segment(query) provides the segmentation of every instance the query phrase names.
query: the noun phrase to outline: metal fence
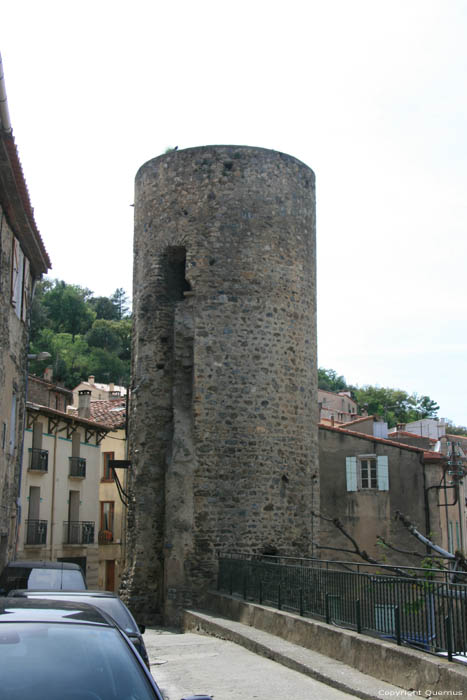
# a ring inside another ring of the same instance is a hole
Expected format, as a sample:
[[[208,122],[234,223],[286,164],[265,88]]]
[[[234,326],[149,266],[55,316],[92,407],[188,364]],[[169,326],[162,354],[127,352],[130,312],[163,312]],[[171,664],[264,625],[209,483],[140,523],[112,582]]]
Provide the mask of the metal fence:
[[[220,555],[218,581],[219,590],[251,601],[307,616],[316,617],[337,625],[436,653],[446,653],[450,661],[457,655],[467,658],[467,575],[435,569],[400,567],[401,575],[396,575],[390,567],[307,559],[296,559],[232,553]]]

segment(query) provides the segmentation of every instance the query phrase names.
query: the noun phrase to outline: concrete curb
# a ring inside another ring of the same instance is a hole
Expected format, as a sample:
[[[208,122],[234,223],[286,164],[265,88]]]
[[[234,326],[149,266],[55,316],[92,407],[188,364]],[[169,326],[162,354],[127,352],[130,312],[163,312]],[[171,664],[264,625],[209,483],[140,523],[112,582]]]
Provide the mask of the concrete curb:
[[[184,629],[234,642],[255,653],[263,656],[339,690],[366,700],[372,700],[376,698],[393,697],[401,692],[400,688],[368,676],[341,662],[274,636],[274,635],[222,617],[205,612],[190,610],[184,610]]]
[[[333,683],[339,681],[341,674],[346,679],[348,673],[360,673],[363,679],[371,679],[375,682],[379,697],[389,696],[384,691],[384,684],[399,691],[390,695],[410,695],[419,696],[438,695],[467,696],[467,667],[463,664],[451,663],[445,658],[362,634],[314,619],[250,602],[212,590],[206,598],[203,613],[189,612],[204,615],[204,623],[221,624],[222,634],[234,633],[253,642],[264,643],[278,654],[282,652],[282,643],[292,644],[286,655],[290,652],[292,663],[304,661],[306,666],[310,653],[319,655],[313,660],[312,670],[321,670],[330,675]],[[229,637],[223,637],[241,644],[246,643]],[[358,695],[358,685],[351,691]],[[335,671],[338,667],[343,670],[336,675]]]

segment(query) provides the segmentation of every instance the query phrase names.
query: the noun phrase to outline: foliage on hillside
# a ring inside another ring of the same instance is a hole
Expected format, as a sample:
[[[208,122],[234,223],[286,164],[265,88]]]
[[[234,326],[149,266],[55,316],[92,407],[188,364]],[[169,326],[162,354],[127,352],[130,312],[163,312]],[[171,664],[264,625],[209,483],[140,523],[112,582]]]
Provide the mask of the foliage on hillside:
[[[347,384],[344,377],[337,374],[336,370],[319,368],[318,373],[318,385],[320,389],[336,392],[341,391],[349,391],[352,397],[358,404],[359,413],[365,411],[370,415],[377,415],[387,422],[390,428],[400,423],[407,423],[424,418],[435,418],[440,407],[429,396],[420,396],[415,393],[409,395],[405,390],[369,385],[360,387]]]
[[[97,382],[125,385],[129,384],[130,366],[132,321],[128,305],[128,298],[123,289],[117,289],[111,297],[95,297],[89,289],[56,280],[43,279],[36,286],[31,317],[31,339],[29,352],[34,355],[47,350],[52,357],[45,361],[30,361],[29,372],[41,376],[46,366],[52,367],[54,379],[70,389],[90,375],[94,375]]]

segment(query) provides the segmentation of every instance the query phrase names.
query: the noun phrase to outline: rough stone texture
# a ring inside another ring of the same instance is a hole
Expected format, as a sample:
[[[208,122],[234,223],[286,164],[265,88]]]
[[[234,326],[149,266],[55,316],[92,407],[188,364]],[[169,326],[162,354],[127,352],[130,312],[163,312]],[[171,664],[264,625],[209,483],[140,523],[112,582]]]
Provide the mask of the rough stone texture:
[[[130,423],[133,467],[132,498],[128,524],[128,566],[122,587],[134,611],[144,610],[148,619],[162,613],[167,621],[177,622],[181,607],[200,601],[207,588],[215,583],[218,551],[277,552],[305,556],[311,553],[312,499],[318,507],[317,462],[317,431],[314,174],[306,165],[287,155],[258,148],[215,146],[172,152],[143,164],[136,178],[135,220],[133,380]]]

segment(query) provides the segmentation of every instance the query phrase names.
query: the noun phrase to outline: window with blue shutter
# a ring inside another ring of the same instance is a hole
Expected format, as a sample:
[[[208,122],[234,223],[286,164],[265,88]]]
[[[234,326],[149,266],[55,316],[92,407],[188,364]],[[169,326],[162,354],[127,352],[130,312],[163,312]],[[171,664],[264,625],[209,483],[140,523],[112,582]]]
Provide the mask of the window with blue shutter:
[[[347,491],[357,491],[358,486],[357,469],[357,457],[346,457],[346,473]]]
[[[385,491],[389,490],[388,464],[388,457],[384,455],[377,457],[377,473],[378,489]]]

